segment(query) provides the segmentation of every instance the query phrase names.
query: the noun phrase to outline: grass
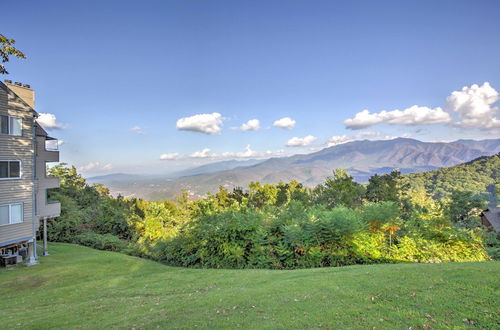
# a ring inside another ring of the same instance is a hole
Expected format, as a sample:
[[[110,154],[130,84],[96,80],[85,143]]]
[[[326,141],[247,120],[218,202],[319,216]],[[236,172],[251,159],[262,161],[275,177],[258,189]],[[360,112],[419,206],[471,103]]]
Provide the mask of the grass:
[[[191,269],[170,267],[154,262],[111,252],[99,251],[71,244],[53,243],[50,247],[51,256],[41,258],[41,264],[33,267],[16,267],[0,270],[0,329],[30,328],[231,328],[261,329],[270,328],[320,328],[365,329],[472,328],[498,329],[500,320],[498,280],[500,262],[428,264],[401,264],[371,265],[286,271]]]

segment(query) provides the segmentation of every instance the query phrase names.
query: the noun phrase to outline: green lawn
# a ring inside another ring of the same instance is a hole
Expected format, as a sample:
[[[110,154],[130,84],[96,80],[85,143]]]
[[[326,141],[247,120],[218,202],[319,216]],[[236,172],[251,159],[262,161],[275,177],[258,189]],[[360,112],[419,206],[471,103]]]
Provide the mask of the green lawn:
[[[50,245],[51,256],[41,258],[41,264],[33,267],[16,267],[0,270],[0,329],[24,328],[196,328],[324,328],[380,329],[457,328],[498,328],[500,307],[498,281],[500,270],[500,262],[429,264],[405,264],[373,265],[286,271],[260,270],[205,270],[176,268],[116,253],[100,251],[68,244],[54,243]]]

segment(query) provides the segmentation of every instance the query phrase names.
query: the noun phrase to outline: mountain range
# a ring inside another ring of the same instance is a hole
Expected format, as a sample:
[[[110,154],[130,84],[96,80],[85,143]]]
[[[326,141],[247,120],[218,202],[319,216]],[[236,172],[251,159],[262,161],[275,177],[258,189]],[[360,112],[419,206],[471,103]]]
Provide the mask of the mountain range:
[[[252,181],[259,181],[263,183],[276,183],[280,181],[297,180],[307,186],[314,186],[324,181],[326,177],[331,175],[334,168],[346,168],[358,182],[366,182],[371,175],[387,173],[394,169],[398,169],[403,173],[426,171],[438,168],[451,166],[466,162],[481,156],[488,156],[500,152],[500,139],[477,140],[459,140],[452,142],[424,142],[407,138],[398,138],[391,140],[371,141],[367,140],[350,142],[326,148],[316,152],[264,160],[234,161],[217,162],[180,172],[175,176],[153,178],[149,177],[132,176],[128,179],[124,174],[89,179],[89,181],[102,183],[109,187],[113,193],[150,199],[167,199],[172,198],[183,190],[187,190],[194,198],[201,196],[208,192],[217,190],[220,185],[230,189],[236,186],[245,187]]]

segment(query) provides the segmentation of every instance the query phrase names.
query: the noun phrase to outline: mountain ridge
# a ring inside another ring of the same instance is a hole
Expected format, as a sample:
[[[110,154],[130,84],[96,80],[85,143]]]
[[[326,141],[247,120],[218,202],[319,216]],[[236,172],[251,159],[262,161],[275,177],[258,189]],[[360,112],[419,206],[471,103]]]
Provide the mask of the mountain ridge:
[[[299,154],[281,158],[275,157],[264,160],[248,166],[240,166],[226,170],[204,173],[176,178],[143,180],[142,182],[136,182],[128,188],[126,182],[116,182],[111,185],[112,191],[126,192],[152,199],[160,199],[171,198],[184,190],[189,191],[192,196],[203,196],[206,192],[215,191],[221,185],[229,189],[238,186],[245,187],[252,181],[259,181],[263,183],[276,183],[280,181],[297,180],[307,186],[314,186],[323,181],[336,168],[345,168],[358,182],[366,182],[371,175],[387,173],[394,169],[398,169],[403,173],[408,173],[433,170],[437,168],[451,166],[466,162],[482,156],[489,156],[500,152],[500,139],[476,140],[459,140],[451,142],[427,142],[406,138],[399,138],[391,140],[371,140],[354,141],[330,147],[308,154]]]

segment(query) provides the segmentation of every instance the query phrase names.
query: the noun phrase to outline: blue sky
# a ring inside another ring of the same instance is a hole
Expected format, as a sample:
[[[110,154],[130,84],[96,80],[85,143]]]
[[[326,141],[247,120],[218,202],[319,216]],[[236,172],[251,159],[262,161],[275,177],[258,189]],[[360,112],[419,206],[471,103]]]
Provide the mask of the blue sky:
[[[426,141],[500,137],[498,92],[500,87],[500,1],[254,1],[17,1],[2,5],[4,14],[0,23],[0,33],[17,40],[16,45],[28,55],[28,60],[13,60],[6,64],[10,74],[4,78],[31,84],[36,91],[37,112],[55,115],[55,123],[45,116],[47,128],[64,142],[61,148],[61,160],[77,166],[87,175],[116,172],[139,173],[161,173],[216,160],[311,152],[323,147],[355,139],[406,136]],[[253,118],[259,120],[259,130],[241,131],[240,126]],[[296,123],[288,129],[272,126],[275,121],[288,117]]]

